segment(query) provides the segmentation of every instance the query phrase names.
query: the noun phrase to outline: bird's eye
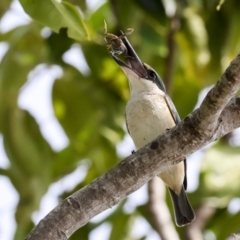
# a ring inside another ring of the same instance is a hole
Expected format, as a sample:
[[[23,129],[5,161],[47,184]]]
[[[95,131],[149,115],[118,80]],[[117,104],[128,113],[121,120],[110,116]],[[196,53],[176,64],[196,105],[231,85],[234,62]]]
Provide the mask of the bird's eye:
[[[152,78],[154,80],[157,78],[156,73],[154,71],[150,70],[148,74],[150,78]]]

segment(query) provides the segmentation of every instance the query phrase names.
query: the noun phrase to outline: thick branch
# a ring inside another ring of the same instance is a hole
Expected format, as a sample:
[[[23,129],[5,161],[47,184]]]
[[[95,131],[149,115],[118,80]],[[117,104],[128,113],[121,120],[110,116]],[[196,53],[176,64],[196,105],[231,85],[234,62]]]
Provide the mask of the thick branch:
[[[105,210],[115,205],[121,200],[139,188],[148,181],[171,165],[176,164],[190,154],[231,131],[235,128],[240,126],[240,98],[235,98],[228,104],[229,101],[240,87],[240,55],[238,55],[212,90],[208,94],[200,108],[191,114],[178,125],[141,149],[121,162],[115,167],[85,187],[75,193],[66,199],[48,214],[33,230],[26,239],[38,240],[43,239],[47,240],[62,239],[66,239],[82,226],[86,224],[91,218]]]
[[[240,54],[237,57],[226,70],[220,79],[216,84],[209,92],[201,105],[199,110],[197,113],[197,117],[199,121],[198,126],[202,129],[201,133],[202,132],[206,131],[206,134],[209,135],[205,128],[206,127],[210,132],[217,127],[220,115],[225,106],[227,105],[231,98],[235,95],[237,91],[240,87],[240,68],[239,64],[240,60]]]

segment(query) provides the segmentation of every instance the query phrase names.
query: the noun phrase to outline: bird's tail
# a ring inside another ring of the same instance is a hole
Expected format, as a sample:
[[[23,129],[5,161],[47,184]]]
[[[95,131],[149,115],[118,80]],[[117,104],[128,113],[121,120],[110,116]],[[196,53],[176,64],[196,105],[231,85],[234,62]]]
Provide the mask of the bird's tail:
[[[189,202],[184,189],[182,186],[182,189],[179,195],[177,195],[174,191],[169,188],[170,193],[172,200],[174,208],[175,215],[175,219],[177,226],[184,226],[191,223],[195,218],[195,215],[193,210]]]

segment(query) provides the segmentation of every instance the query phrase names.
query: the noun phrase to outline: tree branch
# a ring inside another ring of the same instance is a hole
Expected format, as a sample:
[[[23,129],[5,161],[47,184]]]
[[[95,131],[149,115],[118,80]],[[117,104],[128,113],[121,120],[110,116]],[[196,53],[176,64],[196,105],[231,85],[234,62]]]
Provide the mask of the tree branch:
[[[236,93],[240,86],[240,68],[239,64],[240,58],[240,54],[237,57],[226,70],[222,77],[212,89],[208,93],[200,107],[199,111],[197,111],[197,117],[199,120],[198,124],[200,128],[207,126],[208,130],[202,129],[202,133],[206,131],[204,135],[206,134],[209,135],[208,132],[209,130],[211,133],[213,128],[217,127],[220,115],[222,111],[227,104],[230,100]]]
[[[206,203],[204,203],[204,204],[200,206],[196,212],[196,218],[194,222],[186,227],[186,235],[188,240],[204,240],[202,232],[209,219],[213,216],[216,211],[216,209],[210,206]]]
[[[232,234],[229,236],[228,236],[226,240],[240,240],[240,233],[236,233],[238,234]]]
[[[168,53],[165,59],[165,66],[166,64],[165,70],[164,77],[163,77],[165,85],[166,88],[168,93],[171,92],[170,90],[174,68],[174,60],[176,47],[175,36],[177,32],[180,28],[181,23],[180,22],[180,12],[179,14],[180,9],[179,2],[177,5],[177,9],[174,15],[170,20],[170,26],[169,31],[167,37],[167,45]]]
[[[105,210],[115,205],[121,200],[138,189],[155,176],[166,169],[168,167],[181,161],[190,154],[231,131],[235,128],[240,126],[240,98],[231,99],[240,87],[240,55],[238,55],[230,65],[217,83],[210,91],[199,108],[187,117],[178,125],[173,128],[127,158],[105,174],[95,180],[66,199],[54,209],[42,220],[39,223],[26,238],[28,240],[53,239],[64,240],[71,236],[75,231],[88,222],[91,218]]]
[[[166,190],[165,184],[157,177],[154,177],[153,179],[149,181],[148,186],[148,192],[149,198],[148,207],[150,211],[155,227],[155,229],[158,233],[162,240],[180,240],[180,239],[176,230],[173,224],[173,222],[167,205],[165,200]]]

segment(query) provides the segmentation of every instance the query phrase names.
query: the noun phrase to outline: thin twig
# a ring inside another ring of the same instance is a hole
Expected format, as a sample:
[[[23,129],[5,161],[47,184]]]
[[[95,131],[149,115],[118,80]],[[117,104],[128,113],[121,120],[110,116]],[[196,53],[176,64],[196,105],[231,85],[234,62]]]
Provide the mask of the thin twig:
[[[175,36],[176,32],[180,29],[180,21],[178,12],[177,10],[172,18],[171,17],[170,24],[170,28],[167,37],[167,41],[168,53],[165,60],[165,66],[164,80],[165,86],[168,92],[171,92],[171,85],[173,77],[174,67],[174,60],[176,47]]]
[[[163,182],[157,177],[154,177],[148,184],[148,192],[149,198],[148,207],[154,223],[155,227],[155,229],[158,233],[162,240],[180,240],[180,239],[176,230],[173,224],[173,222],[167,205],[165,200],[166,192],[166,188]]]
[[[210,218],[213,216],[216,210],[216,209],[212,207],[207,204],[203,204],[196,212],[196,217],[195,221],[192,222],[192,224],[188,225],[186,229],[186,233],[187,237],[188,240],[202,240],[204,239],[202,233],[202,231]]]
[[[236,233],[238,234],[232,234],[229,236],[228,236],[226,240],[240,240],[240,233]]]

